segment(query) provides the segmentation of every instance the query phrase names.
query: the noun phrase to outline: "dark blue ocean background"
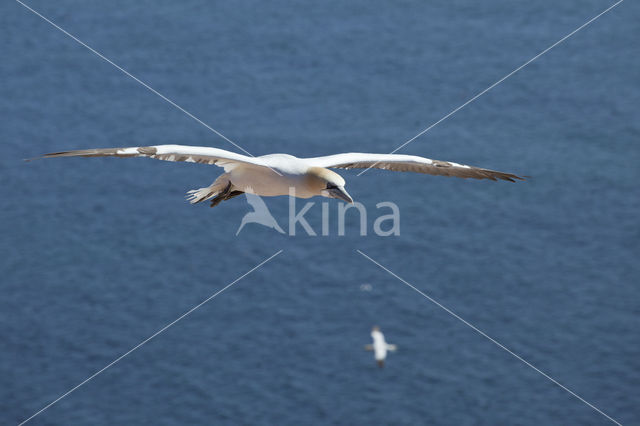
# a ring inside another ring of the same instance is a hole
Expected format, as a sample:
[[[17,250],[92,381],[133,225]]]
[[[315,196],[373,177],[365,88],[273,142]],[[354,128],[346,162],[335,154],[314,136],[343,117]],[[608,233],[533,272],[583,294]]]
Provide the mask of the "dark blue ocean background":
[[[277,251],[284,252],[33,419],[36,425],[191,424],[502,424],[535,425],[611,424],[607,419],[357,253],[359,249],[623,424],[640,424],[640,112],[640,6],[628,0],[399,151],[531,176],[525,183],[475,181],[406,173],[341,171],[351,195],[368,208],[369,236],[360,236],[357,214],[348,211],[346,236],[337,236],[337,200],[329,200],[331,236],[308,237],[300,227],[293,238],[251,223],[235,236],[241,217],[251,209],[242,196],[213,208],[185,203],[184,192],[209,184],[221,171],[218,167],[140,159],[60,159],[24,163],[23,159],[66,149],[164,144],[206,145],[239,152],[234,147],[14,1],[0,4],[2,56],[0,63],[0,199],[0,291],[0,424],[19,423]],[[610,1],[352,1],[348,2],[56,1],[32,0],[29,5],[255,155],[284,152],[300,156],[319,156],[346,151],[389,152],[611,5]],[[401,210],[401,236],[379,237],[371,232],[378,202],[393,201]],[[376,323],[399,349],[380,370],[364,347]],[[280,226],[287,227],[288,198],[265,199]],[[316,199],[307,220],[320,233],[322,199]]]

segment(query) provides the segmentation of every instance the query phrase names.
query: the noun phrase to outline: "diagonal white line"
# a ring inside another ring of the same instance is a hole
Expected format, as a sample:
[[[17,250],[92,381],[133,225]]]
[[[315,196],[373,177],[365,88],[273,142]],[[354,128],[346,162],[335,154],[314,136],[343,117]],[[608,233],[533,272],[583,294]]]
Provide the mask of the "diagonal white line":
[[[216,292],[197,305],[192,308],[173,321],[162,328],[132,348],[128,351],[111,362],[81,382],[41,409],[19,424],[20,426],[28,422],[70,394],[100,374],[130,354],[138,349],[157,336],[162,333],[175,324],[232,286],[245,277],[271,260],[284,251],[280,250],[248,271],[220,290]]]
[[[605,10],[589,20],[585,23],[568,34],[509,73],[456,108],[405,142],[389,153],[389,154],[393,154],[430,130],[456,113],[460,110],[480,97],[534,61],[554,48],[584,28],[623,2],[625,0],[620,0]],[[356,175],[359,176],[375,166],[379,162],[377,162]]]
[[[367,255],[359,250],[355,250],[361,255],[415,291],[475,331],[531,368],[558,386],[596,411],[617,425],[621,426],[620,423],[586,400],[556,380],[533,365],[481,330],[455,313],[451,310],[409,283],[402,278]]]
[[[26,4],[19,0],[15,1],[35,14],[72,39],[129,77],[176,108],[184,113],[191,118],[233,145],[248,155],[253,157],[253,155],[215,129],[210,126],[176,103],[141,80],[108,58],[56,24]]]

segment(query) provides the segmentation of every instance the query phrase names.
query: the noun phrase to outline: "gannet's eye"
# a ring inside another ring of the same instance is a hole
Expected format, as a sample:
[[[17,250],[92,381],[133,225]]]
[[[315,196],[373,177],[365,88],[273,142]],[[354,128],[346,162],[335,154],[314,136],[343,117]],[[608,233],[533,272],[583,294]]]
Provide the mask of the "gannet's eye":
[[[328,182],[327,185],[326,189],[328,190],[329,189],[333,189],[337,188],[337,185],[334,184],[330,182]]]

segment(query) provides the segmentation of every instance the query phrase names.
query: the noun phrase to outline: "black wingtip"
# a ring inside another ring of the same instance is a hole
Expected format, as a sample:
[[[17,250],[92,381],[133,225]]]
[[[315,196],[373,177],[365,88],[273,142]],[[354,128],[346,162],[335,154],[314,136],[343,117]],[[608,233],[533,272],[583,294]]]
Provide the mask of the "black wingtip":
[[[504,180],[514,183],[518,181],[524,181],[528,178],[530,178],[528,176],[524,176],[522,177],[517,175],[511,174],[507,174],[509,175],[502,176],[500,177]]]
[[[49,153],[36,157],[34,157],[23,159],[23,161],[28,162],[41,159],[57,157],[62,156],[67,156],[69,155],[65,155],[70,153],[70,151],[63,151],[61,152]]]

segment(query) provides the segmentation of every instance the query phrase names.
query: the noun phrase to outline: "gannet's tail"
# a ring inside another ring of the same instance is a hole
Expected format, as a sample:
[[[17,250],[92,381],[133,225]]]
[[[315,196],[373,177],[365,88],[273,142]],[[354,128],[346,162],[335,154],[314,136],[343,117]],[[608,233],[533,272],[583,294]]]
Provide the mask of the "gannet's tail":
[[[187,192],[186,198],[191,204],[195,204],[212,198],[216,196],[227,189],[230,184],[229,178],[226,173],[217,178],[210,186],[202,188],[191,190]]]
[[[188,191],[186,197],[188,201],[192,204],[196,204],[214,197],[221,191],[215,188],[213,184],[212,186],[192,190]]]

